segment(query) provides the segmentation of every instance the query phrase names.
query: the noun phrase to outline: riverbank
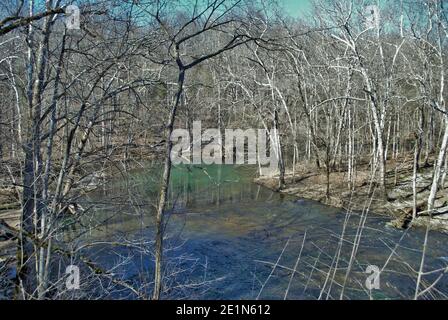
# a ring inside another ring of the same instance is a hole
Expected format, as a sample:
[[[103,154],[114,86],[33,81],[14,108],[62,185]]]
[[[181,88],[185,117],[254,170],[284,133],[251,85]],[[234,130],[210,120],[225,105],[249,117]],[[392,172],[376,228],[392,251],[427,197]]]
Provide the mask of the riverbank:
[[[353,187],[350,188],[347,177],[347,172],[332,172],[330,176],[330,192],[329,197],[326,196],[327,178],[325,172],[316,172],[316,169],[301,165],[296,168],[294,174],[290,169],[285,175],[285,186],[282,190],[278,190],[278,176],[260,177],[255,179],[255,183],[276,191],[305,199],[314,200],[327,205],[348,210],[363,211],[367,209],[371,212],[389,217],[391,220],[389,224],[395,227],[404,228],[411,226],[426,227],[430,218],[425,214],[426,204],[432,180],[433,166],[419,168],[416,181],[417,197],[417,212],[420,216],[412,221],[413,199],[412,177],[413,167],[412,159],[400,159],[395,162],[389,161],[386,177],[386,184],[388,192],[388,200],[381,196],[380,192],[371,176],[368,165],[360,166],[356,172]],[[432,229],[448,232],[448,188],[439,190],[435,205],[439,212],[430,219],[430,225]]]
[[[12,287],[9,282],[10,276],[9,270],[13,270],[15,263],[15,259],[17,247],[17,239],[2,228],[1,225],[5,224],[16,228],[19,226],[20,216],[20,204],[17,200],[16,193],[14,189],[2,187],[0,191],[0,264],[0,300],[5,299],[12,295]]]
[[[1,187],[0,190],[0,222],[5,223],[10,226],[17,228],[19,224],[20,214],[20,204],[15,191],[13,188]],[[14,254],[13,249],[14,251],[15,247],[14,243],[15,239],[11,238],[4,230],[0,228],[0,262],[6,259],[10,256]]]

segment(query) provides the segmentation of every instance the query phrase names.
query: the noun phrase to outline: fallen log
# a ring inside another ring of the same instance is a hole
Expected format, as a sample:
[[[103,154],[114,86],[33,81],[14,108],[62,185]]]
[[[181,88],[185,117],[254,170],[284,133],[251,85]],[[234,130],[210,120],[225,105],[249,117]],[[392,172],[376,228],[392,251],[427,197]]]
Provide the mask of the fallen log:
[[[0,206],[0,211],[10,210],[14,210],[20,208],[21,206],[22,205],[18,202],[12,202],[14,203],[10,203],[2,204]]]

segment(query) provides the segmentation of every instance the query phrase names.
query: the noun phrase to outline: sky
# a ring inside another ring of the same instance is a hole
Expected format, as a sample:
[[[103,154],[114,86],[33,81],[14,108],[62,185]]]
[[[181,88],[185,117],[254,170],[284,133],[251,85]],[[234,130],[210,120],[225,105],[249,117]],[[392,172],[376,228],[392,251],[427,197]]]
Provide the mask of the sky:
[[[313,0],[278,0],[278,3],[283,6],[287,14],[288,14],[293,17],[300,17],[302,16],[310,10],[311,6],[311,1]],[[45,1],[46,0],[36,0],[35,3],[43,5]],[[83,2],[78,0],[77,2]]]
[[[311,6],[310,4],[311,0],[279,0],[279,3],[282,3],[284,7],[286,12],[293,17],[298,17],[302,15],[304,13],[308,12]]]

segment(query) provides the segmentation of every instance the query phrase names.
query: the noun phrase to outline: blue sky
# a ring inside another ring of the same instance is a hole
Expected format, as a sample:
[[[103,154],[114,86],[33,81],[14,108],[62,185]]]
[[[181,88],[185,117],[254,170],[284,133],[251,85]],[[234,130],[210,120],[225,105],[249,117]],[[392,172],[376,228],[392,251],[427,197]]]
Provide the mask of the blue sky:
[[[278,0],[279,4],[283,6],[287,14],[288,14],[293,17],[299,17],[306,13],[310,11],[311,5],[311,0]],[[44,2],[44,0],[36,0],[35,3],[43,6]],[[78,0],[77,3],[82,2],[82,0]]]
[[[279,0],[280,3],[282,3],[288,14],[294,17],[296,17],[300,16],[304,13],[308,12],[311,6],[310,5],[311,0]]]

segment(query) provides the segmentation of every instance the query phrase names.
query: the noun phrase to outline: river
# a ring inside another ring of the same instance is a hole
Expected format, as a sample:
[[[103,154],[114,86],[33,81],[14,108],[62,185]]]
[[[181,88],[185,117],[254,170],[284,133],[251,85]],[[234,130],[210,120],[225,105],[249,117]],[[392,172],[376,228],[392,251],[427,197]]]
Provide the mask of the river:
[[[165,299],[340,299],[343,286],[343,299],[413,299],[425,234],[424,230],[398,230],[386,226],[387,218],[368,212],[362,228],[363,219],[361,213],[351,213],[314,202],[276,193],[253,183],[256,168],[245,166],[182,166],[173,168],[166,222],[165,261]],[[143,170],[134,170],[130,174],[120,175],[103,189],[94,192],[84,199],[83,207],[93,206],[95,214],[89,217],[90,224],[101,221],[102,226],[90,230],[81,237],[81,241],[102,243],[106,241],[120,242],[124,245],[97,245],[88,250],[89,257],[106,268],[114,268],[114,272],[137,286],[147,284],[146,289],[150,294],[153,265],[152,244],[154,237],[154,207],[156,203],[160,169],[157,165]],[[448,263],[447,235],[431,230],[425,262],[425,272],[445,267]],[[421,298],[444,299],[448,293],[448,281],[444,276],[435,287]],[[424,289],[437,279],[439,272],[425,276],[420,288]],[[139,242],[149,250],[144,252],[128,244]],[[353,256],[353,245],[358,238],[359,244]],[[351,270],[347,272],[351,255]],[[377,278],[376,269],[382,270]],[[365,273],[369,266],[372,273]]]

